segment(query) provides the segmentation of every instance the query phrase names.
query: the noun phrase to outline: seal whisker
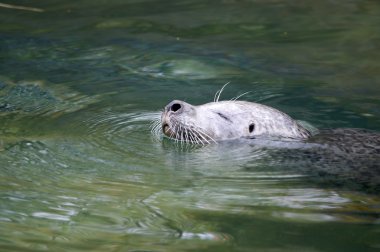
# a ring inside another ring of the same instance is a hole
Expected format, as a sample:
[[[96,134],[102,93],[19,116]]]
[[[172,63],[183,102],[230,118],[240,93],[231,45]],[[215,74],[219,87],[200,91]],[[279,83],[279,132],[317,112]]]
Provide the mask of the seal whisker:
[[[191,137],[188,129],[189,128],[185,128],[186,136],[186,141],[192,143]]]
[[[158,118],[153,119],[151,123],[151,125],[155,125],[156,123],[160,123],[160,117],[156,117]]]
[[[198,141],[192,132],[190,130],[189,134],[190,133],[192,143],[197,144],[198,144]]]
[[[242,97],[243,96],[249,93],[251,93],[251,91],[250,91],[243,93],[239,95],[238,96],[231,99],[230,101],[235,101]]]
[[[185,143],[189,142],[188,135],[188,133],[186,127],[183,128],[184,132],[184,142],[187,142]]]
[[[182,125],[180,125],[180,142],[182,148],[183,146],[185,141],[184,137],[185,139],[185,135]]]
[[[197,136],[198,136],[200,140],[202,144],[205,142],[209,144],[210,144],[210,143],[205,136],[209,137],[208,136],[208,135],[203,132],[198,128],[194,129],[196,128],[193,129],[197,134],[198,132]],[[201,140],[202,138],[204,141]]]
[[[151,126],[151,133],[157,138],[159,138],[161,134],[160,135],[161,131],[161,123],[159,119],[152,121],[150,128]]]
[[[191,128],[189,128],[189,131],[192,137],[192,142],[196,144],[200,143],[199,142],[198,138]]]
[[[161,128],[161,124],[159,120],[156,126],[156,131],[160,131],[162,127]]]
[[[159,124],[159,121],[155,120],[151,122],[150,127],[152,131],[156,126],[158,122]]]
[[[183,142],[186,143],[191,143],[190,139],[189,141],[188,131],[186,127],[183,127],[183,137],[184,135]]]
[[[157,121],[153,121],[152,123],[151,121],[150,127],[152,131],[156,126],[157,124]]]
[[[185,129],[187,133],[188,139],[190,143],[197,143],[196,139],[194,137],[194,133],[193,133],[191,128],[189,127],[185,127]]]
[[[203,131],[204,130],[199,129],[199,131],[201,134],[202,136],[202,134],[208,138],[210,140],[215,143],[217,143],[210,135]],[[207,139],[206,141],[209,143],[210,143]]]
[[[185,127],[186,137],[187,141],[191,143],[193,142],[191,139],[191,137],[188,129],[186,128]]]
[[[159,130],[159,129],[161,125],[161,123],[158,119],[158,122],[157,120],[155,124],[152,128],[152,130],[156,131]]]
[[[197,144],[198,142],[196,138],[192,132],[191,133],[191,129],[189,132],[191,136],[191,141],[193,144]]]
[[[205,142],[209,144],[211,143],[201,134],[198,135],[205,141],[203,141],[201,140],[202,145],[204,145]]]
[[[192,130],[191,131],[195,140],[196,145],[197,144],[200,144],[202,142],[196,133]]]
[[[151,131],[154,136],[159,136],[159,132],[157,127],[156,127],[151,130]]]
[[[174,137],[173,136],[177,134],[176,127],[176,123],[172,123],[171,133],[170,134],[169,138],[173,139],[177,139]]]
[[[176,141],[176,142],[178,146],[181,145],[181,130],[180,132],[181,128],[181,125],[179,124],[177,124],[176,135],[175,137]]]
[[[161,117],[160,115],[165,111],[161,110],[159,112],[158,110],[156,114],[155,112],[155,117],[151,122],[150,127],[152,128],[157,125],[160,125],[161,123]]]
[[[179,141],[179,126],[177,123],[175,126],[175,133],[176,131],[175,137],[177,144]]]
[[[201,144],[202,142],[197,134],[195,134],[192,130],[193,134],[193,135],[195,139],[195,143],[197,144]]]
[[[213,102],[217,102],[217,98],[216,100],[218,93],[219,95],[220,90],[219,90],[215,93],[214,97]]]
[[[228,83],[224,84],[220,90],[218,90],[214,96],[214,102],[218,102],[221,94],[226,86],[231,82],[226,82]]]
[[[185,127],[182,127],[182,138],[183,142],[187,142],[187,132]]]

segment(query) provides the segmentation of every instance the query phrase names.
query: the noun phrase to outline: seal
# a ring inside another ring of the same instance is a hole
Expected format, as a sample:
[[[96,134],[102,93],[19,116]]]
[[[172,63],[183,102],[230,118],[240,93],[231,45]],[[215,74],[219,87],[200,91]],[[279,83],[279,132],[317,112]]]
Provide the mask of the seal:
[[[219,96],[212,102],[197,106],[178,100],[174,100],[167,105],[161,115],[161,119],[153,125],[154,132],[161,131],[168,137],[176,141],[181,142],[205,145],[210,143],[236,139],[254,139],[250,141],[243,141],[245,151],[255,150],[257,148],[265,148],[265,155],[252,155],[252,160],[246,166],[255,168],[262,160],[267,164],[301,174],[318,183],[325,183],[329,186],[341,186],[365,191],[365,192],[378,194],[380,190],[380,136],[378,132],[362,129],[343,128],[333,129],[323,129],[311,132],[288,115],[272,107],[252,102],[232,100],[228,101],[218,101]],[[218,146],[231,148],[237,145],[230,145],[233,141],[226,141]]]
[[[264,105],[252,102],[231,100],[231,101],[216,101],[197,106],[178,100],[174,100],[165,107],[161,117],[161,122],[162,132],[168,137],[180,141],[198,144],[204,144],[226,140],[242,138],[255,138],[262,137],[291,139],[302,140],[309,138],[312,134],[288,115],[274,108]]]

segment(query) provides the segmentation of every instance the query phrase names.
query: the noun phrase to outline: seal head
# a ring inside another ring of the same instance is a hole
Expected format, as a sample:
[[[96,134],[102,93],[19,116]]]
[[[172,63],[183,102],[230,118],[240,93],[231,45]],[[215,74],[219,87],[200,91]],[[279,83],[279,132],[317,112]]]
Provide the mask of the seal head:
[[[264,137],[296,139],[303,140],[311,136],[310,132],[299,124],[288,115],[274,108],[260,104],[243,101],[223,101],[213,102],[197,106],[178,100],[174,100],[166,106],[161,116],[161,124],[163,133],[168,137],[181,141],[202,144],[232,139]]]

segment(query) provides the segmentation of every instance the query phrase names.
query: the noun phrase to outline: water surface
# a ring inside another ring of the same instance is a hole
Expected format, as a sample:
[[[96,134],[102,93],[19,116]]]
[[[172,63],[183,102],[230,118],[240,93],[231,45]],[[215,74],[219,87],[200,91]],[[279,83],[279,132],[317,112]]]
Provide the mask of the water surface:
[[[186,146],[156,137],[150,133],[151,123],[159,117],[159,111],[173,99],[181,99],[193,104],[201,104],[212,100],[216,91],[225,83],[230,82],[220,99],[230,99],[248,91],[242,99],[266,104],[277,108],[318,128],[350,127],[380,131],[379,27],[380,5],[375,1],[336,2],[332,1],[116,1],[18,1],[16,6],[0,6],[0,247],[2,251],[307,251],[375,251],[380,249],[380,199],[377,193],[371,193],[346,184],[337,185],[313,173],[302,172],[272,156],[268,148],[237,142],[202,147]]]

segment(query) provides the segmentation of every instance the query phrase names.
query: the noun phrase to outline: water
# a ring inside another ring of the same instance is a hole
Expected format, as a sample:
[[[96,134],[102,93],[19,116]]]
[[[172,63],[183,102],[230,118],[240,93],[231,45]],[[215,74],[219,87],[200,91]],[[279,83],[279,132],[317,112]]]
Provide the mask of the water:
[[[19,1],[17,5],[30,8],[0,5],[0,245],[1,251],[273,251],[375,251],[380,249],[380,198],[377,194],[346,185],[337,185],[311,173],[303,172],[274,158],[267,148],[236,142],[203,147],[183,146],[166,139],[158,139],[150,133],[151,122],[157,118],[161,109],[173,99],[180,99],[197,105],[213,100],[216,91],[225,83],[230,82],[221,99],[230,99],[250,90],[243,99],[263,103],[277,108],[318,128],[354,127],[380,131],[379,40],[380,4],[375,1],[313,1],[74,1]]]

